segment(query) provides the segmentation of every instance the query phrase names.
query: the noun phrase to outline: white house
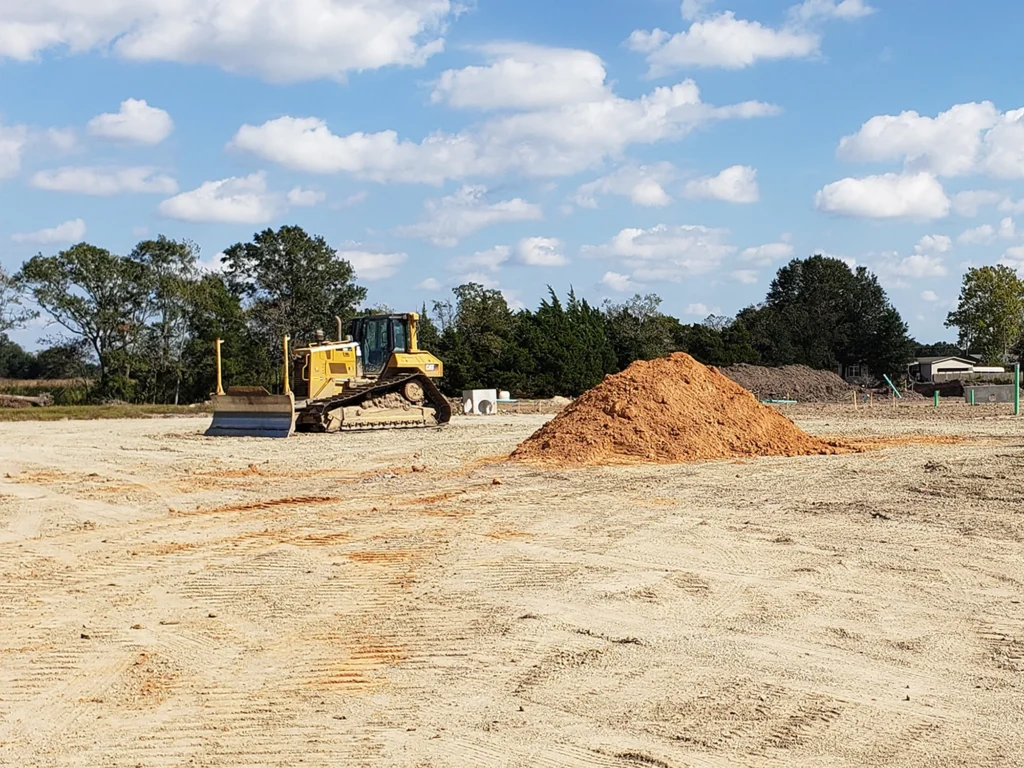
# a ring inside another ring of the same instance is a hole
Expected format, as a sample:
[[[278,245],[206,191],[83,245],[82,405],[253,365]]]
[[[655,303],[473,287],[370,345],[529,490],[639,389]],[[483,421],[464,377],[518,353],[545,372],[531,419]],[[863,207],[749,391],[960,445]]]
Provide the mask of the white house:
[[[978,366],[977,361],[967,357],[948,356],[926,357],[917,358],[910,368],[910,377],[921,382],[939,382],[963,378],[976,374],[995,374],[1004,373],[1006,369],[998,367]]]

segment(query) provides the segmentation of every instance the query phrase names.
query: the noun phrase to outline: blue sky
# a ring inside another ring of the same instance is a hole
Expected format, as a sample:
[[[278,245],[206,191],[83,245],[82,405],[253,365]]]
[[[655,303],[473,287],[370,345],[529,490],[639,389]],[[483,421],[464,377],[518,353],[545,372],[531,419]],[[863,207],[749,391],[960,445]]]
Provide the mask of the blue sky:
[[[72,0],[0,1],[0,265],[13,272],[25,258],[84,239],[120,253],[156,233],[195,240],[212,269],[221,250],[265,227],[293,223],[323,235],[355,264],[371,303],[413,309],[471,278],[503,290],[512,302],[533,306],[549,285],[599,301],[656,291],[665,310],[692,323],[711,311],[729,315],[762,298],[776,269],[792,257],[825,252],[875,270],[919,340],[954,338],[943,326],[966,266],[1000,262],[1024,268],[1024,123],[1024,94],[1016,83],[1024,5],[1006,2],[973,4],[970,11],[952,0],[562,0],[558,3],[434,0],[109,0],[94,7]],[[34,326],[15,335],[29,345],[47,330]]]

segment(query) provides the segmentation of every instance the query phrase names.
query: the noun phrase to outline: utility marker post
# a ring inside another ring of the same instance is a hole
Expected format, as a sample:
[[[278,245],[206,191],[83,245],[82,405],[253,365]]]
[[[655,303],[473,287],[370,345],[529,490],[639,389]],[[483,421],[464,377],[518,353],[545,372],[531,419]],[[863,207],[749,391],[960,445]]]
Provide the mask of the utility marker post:
[[[1018,361],[1015,365],[1014,382],[1014,415],[1019,417],[1021,405],[1020,393],[1021,377],[1020,364]]]

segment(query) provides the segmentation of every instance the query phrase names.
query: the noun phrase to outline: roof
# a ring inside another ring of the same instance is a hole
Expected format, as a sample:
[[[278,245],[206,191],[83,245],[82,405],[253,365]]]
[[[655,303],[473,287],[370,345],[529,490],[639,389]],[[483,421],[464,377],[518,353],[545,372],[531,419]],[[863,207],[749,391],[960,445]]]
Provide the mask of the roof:
[[[977,361],[969,358],[957,356],[939,356],[937,357],[920,357],[915,359],[915,363],[922,364],[929,364],[933,365],[937,363],[948,361],[957,361],[972,365],[976,365]]]

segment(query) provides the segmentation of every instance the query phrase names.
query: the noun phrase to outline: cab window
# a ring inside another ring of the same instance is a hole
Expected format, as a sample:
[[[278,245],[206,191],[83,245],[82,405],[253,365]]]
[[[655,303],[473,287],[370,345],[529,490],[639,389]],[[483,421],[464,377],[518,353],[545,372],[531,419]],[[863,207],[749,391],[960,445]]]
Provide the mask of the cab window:
[[[392,325],[394,340],[394,351],[403,352],[407,351],[406,328],[405,323],[400,320],[392,321]]]
[[[365,328],[364,357],[364,365],[368,371],[377,371],[382,368],[385,361],[387,344],[387,331],[388,325],[386,320],[367,320]]]

